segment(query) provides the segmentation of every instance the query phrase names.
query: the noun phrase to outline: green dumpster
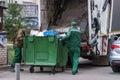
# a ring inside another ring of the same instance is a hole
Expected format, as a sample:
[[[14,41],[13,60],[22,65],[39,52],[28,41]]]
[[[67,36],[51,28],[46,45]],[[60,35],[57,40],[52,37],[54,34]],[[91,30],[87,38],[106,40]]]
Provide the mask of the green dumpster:
[[[62,69],[63,72],[64,70],[64,66],[66,65],[68,56],[68,51],[66,46],[63,46],[61,41],[56,38],[58,37],[52,36],[43,37],[31,36],[25,36],[24,43],[24,59],[25,65],[29,65],[31,66],[30,68],[30,72],[34,72],[34,67],[36,66],[40,66],[40,69],[43,70],[43,67],[46,66],[52,66],[52,70],[53,74],[55,72],[55,68],[56,66],[60,66]]]

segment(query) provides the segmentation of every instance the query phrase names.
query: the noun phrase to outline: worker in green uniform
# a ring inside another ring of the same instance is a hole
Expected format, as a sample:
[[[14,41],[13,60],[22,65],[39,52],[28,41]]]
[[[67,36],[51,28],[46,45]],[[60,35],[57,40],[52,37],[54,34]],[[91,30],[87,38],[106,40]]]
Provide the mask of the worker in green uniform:
[[[67,46],[69,51],[69,54],[72,65],[72,74],[75,75],[78,71],[78,62],[80,54],[80,32],[76,26],[77,26],[77,22],[71,22],[72,28],[70,28],[66,35],[62,40],[64,43],[66,41],[67,42]]]
[[[18,31],[17,35],[14,41],[13,42],[13,46],[15,54],[14,55],[13,61],[11,65],[11,72],[15,72],[15,68],[14,70],[15,66],[15,63],[21,63],[22,55],[23,41],[25,34],[29,31],[27,29],[27,25],[26,24],[22,24],[22,26]],[[20,69],[20,71],[24,71],[24,69]]]

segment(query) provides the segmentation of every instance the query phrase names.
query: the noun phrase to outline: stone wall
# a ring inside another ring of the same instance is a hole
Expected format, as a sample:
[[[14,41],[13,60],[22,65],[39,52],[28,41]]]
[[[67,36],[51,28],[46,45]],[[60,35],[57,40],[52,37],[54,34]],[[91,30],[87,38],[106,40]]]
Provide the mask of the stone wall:
[[[7,64],[7,48],[4,48],[0,46],[0,65]]]

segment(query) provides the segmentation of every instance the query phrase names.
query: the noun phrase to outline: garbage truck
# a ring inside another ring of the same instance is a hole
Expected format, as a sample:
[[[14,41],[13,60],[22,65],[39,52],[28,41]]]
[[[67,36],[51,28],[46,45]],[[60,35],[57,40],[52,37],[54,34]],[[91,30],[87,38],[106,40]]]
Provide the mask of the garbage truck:
[[[111,37],[111,35],[115,35],[120,33],[120,14],[120,9],[119,11],[120,5],[119,6],[120,0],[38,0],[39,20],[40,23],[39,24],[40,28],[45,29],[62,29],[62,31],[65,31],[66,28],[70,27],[70,24],[72,20],[77,21],[79,27],[81,32],[81,45],[80,43],[81,54],[80,56],[82,57],[90,60],[93,61],[93,64],[100,65],[109,65],[109,48]]]

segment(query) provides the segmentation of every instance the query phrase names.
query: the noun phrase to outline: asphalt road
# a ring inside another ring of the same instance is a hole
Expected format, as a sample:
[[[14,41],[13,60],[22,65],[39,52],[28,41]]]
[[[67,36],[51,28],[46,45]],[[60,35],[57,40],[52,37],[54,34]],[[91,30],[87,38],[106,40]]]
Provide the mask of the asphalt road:
[[[20,80],[119,80],[120,78],[120,73],[116,73],[112,72],[111,68],[108,66],[95,66],[91,64],[92,63],[88,61],[84,61],[84,60],[80,62],[79,69],[79,73],[75,75],[72,75],[71,72],[71,68],[66,68],[64,72],[60,72],[60,70],[61,69],[57,68],[57,71],[55,75],[51,74],[50,75],[51,68],[45,67],[43,72],[40,72],[39,67],[37,67],[36,66],[35,71],[34,73],[30,73],[29,70],[29,66],[25,66],[21,68],[24,68],[25,71],[21,72],[20,75]],[[15,80],[15,73],[10,72],[9,69],[4,69],[0,71],[0,80]]]

